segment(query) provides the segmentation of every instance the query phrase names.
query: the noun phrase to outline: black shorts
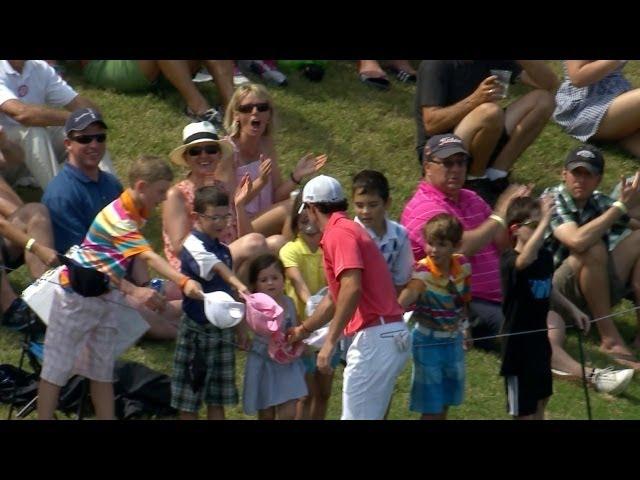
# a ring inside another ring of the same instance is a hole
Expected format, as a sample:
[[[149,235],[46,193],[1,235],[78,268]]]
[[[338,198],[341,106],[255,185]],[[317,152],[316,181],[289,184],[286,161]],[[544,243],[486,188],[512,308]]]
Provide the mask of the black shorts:
[[[0,237],[0,252],[2,256],[1,263],[8,268],[8,273],[18,268],[24,264],[24,253],[23,249],[18,256],[12,256],[6,244],[6,240],[2,237]]]
[[[525,375],[509,376],[505,376],[505,386],[507,397],[507,411],[510,415],[517,416],[524,416],[536,413],[539,401],[549,397],[553,394],[551,370],[547,373],[529,374]]]

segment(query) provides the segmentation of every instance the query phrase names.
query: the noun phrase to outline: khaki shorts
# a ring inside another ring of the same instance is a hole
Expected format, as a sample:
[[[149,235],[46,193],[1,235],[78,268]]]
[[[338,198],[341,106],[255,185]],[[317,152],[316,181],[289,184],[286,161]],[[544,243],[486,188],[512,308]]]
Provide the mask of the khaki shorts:
[[[584,295],[580,288],[578,277],[569,262],[568,258],[555,270],[553,278],[553,285],[568,299],[580,309],[591,317],[593,316],[589,309]],[[611,306],[613,307],[633,291],[630,285],[622,282],[617,275],[611,254],[609,253],[607,265]],[[560,308],[561,316],[566,316],[567,312]],[[593,295],[596,292],[586,292]]]

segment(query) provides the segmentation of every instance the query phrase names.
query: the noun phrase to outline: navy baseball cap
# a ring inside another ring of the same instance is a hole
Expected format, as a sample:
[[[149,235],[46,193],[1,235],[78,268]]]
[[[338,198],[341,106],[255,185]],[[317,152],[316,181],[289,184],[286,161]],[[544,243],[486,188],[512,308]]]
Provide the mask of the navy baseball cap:
[[[78,109],[72,112],[65,124],[64,129],[65,135],[68,136],[71,131],[79,131],[83,130],[93,123],[97,123],[101,124],[103,128],[107,129],[108,128],[101,115],[97,110],[85,107],[85,108]]]
[[[583,167],[590,171],[592,174],[601,175],[604,170],[604,159],[600,150],[593,146],[587,144],[583,144],[570,151],[565,160],[564,168],[570,171],[579,167]]]
[[[467,157],[471,156],[464,146],[461,138],[456,135],[450,133],[446,134],[435,135],[428,139],[425,149],[425,153],[433,155],[442,158],[447,158],[452,155],[459,153],[464,153]]]

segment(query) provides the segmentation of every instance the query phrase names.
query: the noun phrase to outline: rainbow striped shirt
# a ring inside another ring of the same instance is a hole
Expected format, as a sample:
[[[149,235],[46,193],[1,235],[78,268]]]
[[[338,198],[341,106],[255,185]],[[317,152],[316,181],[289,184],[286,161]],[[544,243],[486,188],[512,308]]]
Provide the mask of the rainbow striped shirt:
[[[421,292],[412,318],[419,322],[423,325],[434,330],[453,331],[458,329],[464,313],[464,305],[471,301],[471,266],[464,256],[459,254],[453,254],[451,260],[449,276],[445,277],[429,256],[416,263],[410,287]]]
[[[139,230],[146,223],[145,212],[140,211],[136,206],[127,189],[123,194],[98,213],[78,251],[71,256],[84,267],[93,267],[107,274],[123,278],[134,256],[145,251],[151,250],[151,246]]]

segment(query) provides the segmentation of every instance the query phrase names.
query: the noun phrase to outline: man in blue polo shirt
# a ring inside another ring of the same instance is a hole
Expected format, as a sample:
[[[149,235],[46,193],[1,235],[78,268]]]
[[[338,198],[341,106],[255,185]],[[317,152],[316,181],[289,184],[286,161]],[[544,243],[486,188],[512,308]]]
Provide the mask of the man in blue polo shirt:
[[[116,176],[102,170],[98,166],[106,150],[107,126],[99,112],[90,108],[83,108],[73,111],[64,127],[65,138],[64,143],[68,158],[58,175],[47,186],[41,202],[49,209],[53,230],[55,249],[63,254],[73,245],[80,245],[97,214],[122,193],[123,188]],[[135,302],[130,296],[126,297],[149,324],[150,328],[145,335],[155,339],[174,339],[177,334],[177,323],[181,315],[181,308],[178,301],[168,302],[168,307],[162,312],[154,312]],[[133,274],[135,283],[145,283],[148,279],[147,269],[136,269],[134,262]]]
[[[47,185],[42,201],[50,211],[56,250],[62,253],[66,252],[70,246],[81,243],[96,215],[108,204],[117,198],[123,191],[122,185],[115,176],[99,169],[98,165],[106,150],[106,132],[107,126],[99,112],[90,108],[83,108],[72,112],[64,127],[65,137],[64,143],[68,158],[59,174]]]

